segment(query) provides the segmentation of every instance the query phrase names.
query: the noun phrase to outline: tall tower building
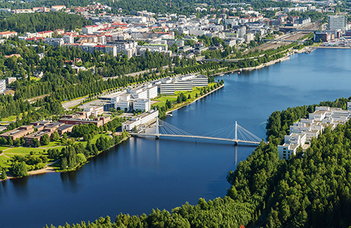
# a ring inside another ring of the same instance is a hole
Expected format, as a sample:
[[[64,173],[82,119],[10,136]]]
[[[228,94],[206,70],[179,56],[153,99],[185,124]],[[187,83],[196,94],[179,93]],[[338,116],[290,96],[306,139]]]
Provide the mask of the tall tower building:
[[[343,31],[347,30],[346,29],[347,19],[345,15],[330,15],[332,16],[328,16],[328,26],[329,30],[336,30],[341,29]]]

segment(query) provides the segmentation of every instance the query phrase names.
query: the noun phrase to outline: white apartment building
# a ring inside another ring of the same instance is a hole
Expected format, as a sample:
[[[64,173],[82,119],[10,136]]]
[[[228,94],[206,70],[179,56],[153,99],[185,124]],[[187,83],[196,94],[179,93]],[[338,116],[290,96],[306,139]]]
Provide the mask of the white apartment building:
[[[309,114],[309,119],[302,119],[298,122],[294,123],[290,128],[290,135],[286,135],[284,138],[284,144],[278,146],[279,159],[288,159],[292,155],[296,155],[297,147],[301,146],[303,150],[306,150],[310,145],[311,140],[314,138],[318,138],[320,134],[322,134],[326,126],[330,126],[332,130],[335,129],[338,124],[343,124],[347,122],[351,117],[351,102],[347,103],[348,110],[343,110],[339,108],[322,107],[316,107],[315,112]]]
[[[16,32],[6,31],[4,32],[0,32],[0,38],[4,38],[9,39],[7,38],[18,36],[18,33]]]
[[[85,34],[92,34],[102,28],[102,26],[96,25],[89,25],[91,26],[86,26],[82,28],[82,32]]]
[[[67,36],[63,36],[63,38],[62,38],[64,42],[64,43],[68,43],[69,44],[74,43],[74,37],[73,36],[69,36],[65,35]]]
[[[121,53],[125,54],[130,58],[137,55],[137,46],[138,46],[137,42],[130,40],[131,41],[123,40],[117,40],[109,42],[110,45],[112,45],[116,46],[116,49],[117,53]]]

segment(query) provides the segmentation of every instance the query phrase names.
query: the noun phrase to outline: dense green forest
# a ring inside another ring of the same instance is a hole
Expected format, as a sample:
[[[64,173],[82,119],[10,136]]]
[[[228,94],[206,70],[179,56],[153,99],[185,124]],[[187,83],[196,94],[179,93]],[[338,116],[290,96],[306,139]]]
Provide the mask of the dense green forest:
[[[12,14],[5,19],[0,20],[0,30],[5,31],[9,30],[11,31],[15,31],[19,33],[32,32],[37,32],[60,29],[64,29],[68,31],[74,30],[76,28],[80,28],[87,25],[91,25],[93,23],[78,15],[73,14],[69,14],[61,12],[49,12],[47,13],[34,13],[26,14],[28,13],[16,14]]]
[[[112,12],[117,14],[119,8],[123,8],[123,13],[130,14],[136,11],[146,10],[150,12],[165,14],[166,13],[178,13],[188,15],[195,13],[195,6],[205,3],[211,5],[216,5],[228,3],[238,3],[243,1],[237,0],[214,0],[216,1],[208,0],[173,0],[170,8],[169,0],[143,0],[145,1],[137,0],[121,0],[117,1],[109,0],[102,0],[98,2],[100,2],[107,5],[112,7]],[[1,2],[0,5],[1,8],[19,9],[23,8],[40,7],[44,5],[47,7],[50,7],[54,5],[65,5],[69,8],[73,6],[83,6],[92,5],[94,1],[86,0],[40,0],[24,2],[17,0],[13,2]],[[256,9],[259,9],[263,7],[287,7],[293,4],[290,2],[262,1],[263,0],[248,0],[244,2],[249,4]]]
[[[277,148],[273,143],[266,144],[262,142],[246,160],[239,163],[235,171],[230,171],[226,177],[231,186],[225,197],[207,201],[200,198],[197,205],[193,206],[186,203],[180,207],[174,208],[171,213],[167,211],[153,210],[150,215],[132,216],[119,214],[113,223],[110,217],[100,218],[94,222],[71,225],[67,224],[63,227],[79,228],[84,227],[90,228],[101,227],[187,227],[238,227],[242,225],[252,227],[348,227],[351,223],[351,195],[350,191],[351,183],[351,121],[343,125],[339,125],[333,132],[328,126],[318,139],[312,139],[311,147],[304,152],[300,152],[288,161],[279,159]],[[344,107],[344,102],[350,99],[340,98],[333,102],[321,102],[321,105],[329,105],[333,107]],[[288,113],[301,113],[301,107],[289,108]],[[315,105],[309,105],[309,109],[314,109]],[[285,122],[291,120],[287,117]],[[302,106],[304,111],[306,106]]]

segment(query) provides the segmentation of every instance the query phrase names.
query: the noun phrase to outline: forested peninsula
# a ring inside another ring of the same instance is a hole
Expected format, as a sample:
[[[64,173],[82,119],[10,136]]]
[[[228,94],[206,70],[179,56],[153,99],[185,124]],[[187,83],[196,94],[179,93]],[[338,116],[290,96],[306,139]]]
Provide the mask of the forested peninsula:
[[[71,225],[67,224],[63,227],[79,228],[84,227],[92,228],[99,227],[190,227],[194,228],[207,227],[239,227],[243,225],[247,227],[348,227],[351,223],[351,218],[349,214],[351,210],[351,196],[350,192],[351,182],[351,122],[339,126],[333,131],[328,127],[318,139],[313,139],[311,147],[302,154],[302,151],[288,161],[279,160],[276,144],[279,140],[280,135],[285,134],[286,130],[284,126],[304,117],[316,107],[320,105],[334,107],[346,108],[346,103],[351,99],[341,98],[334,101],[322,102],[318,105],[301,106],[275,112],[269,117],[267,127],[267,136],[274,141],[267,144],[262,142],[245,161],[239,163],[235,171],[229,171],[227,179],[231,186],[227,191],[227,196],[206,201],[200,197],[197,205],[193,206],[186,203],[180,207],[174,208],[171,212],[155,210],[149,215],[133,216],[121,214],[116,216],[113,222],[109,216],[105,218],[100,218],[93,222]],[[52,224],[50,228],[56,228]]]

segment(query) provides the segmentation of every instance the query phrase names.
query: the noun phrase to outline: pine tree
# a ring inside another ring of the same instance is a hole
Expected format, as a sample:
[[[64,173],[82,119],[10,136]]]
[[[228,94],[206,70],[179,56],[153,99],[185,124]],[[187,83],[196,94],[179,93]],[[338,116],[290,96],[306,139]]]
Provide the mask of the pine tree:
[[[7,179],[7,176],[5,168],[2,168],[1,170],[2,172],[0,176],[0,179],[4,180]]]

